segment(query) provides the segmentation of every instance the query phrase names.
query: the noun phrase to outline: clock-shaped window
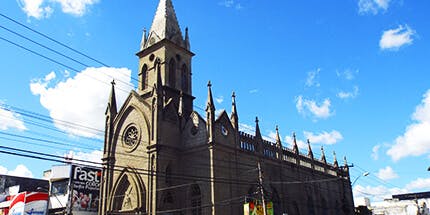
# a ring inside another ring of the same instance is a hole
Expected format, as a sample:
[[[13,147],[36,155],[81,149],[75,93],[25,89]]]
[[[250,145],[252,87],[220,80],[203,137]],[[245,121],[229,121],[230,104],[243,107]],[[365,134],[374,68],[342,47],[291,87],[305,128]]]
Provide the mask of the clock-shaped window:
[[[228,134],[228,130],[223,126],[221,126],[221,133],[225,136],[229,135]]]
[[[134,125],[129,125],[123,134],[123,144],[125,147],[130,149],[129,152],[133,151],[137,146],[140,140],[140,132],[138,128]]]

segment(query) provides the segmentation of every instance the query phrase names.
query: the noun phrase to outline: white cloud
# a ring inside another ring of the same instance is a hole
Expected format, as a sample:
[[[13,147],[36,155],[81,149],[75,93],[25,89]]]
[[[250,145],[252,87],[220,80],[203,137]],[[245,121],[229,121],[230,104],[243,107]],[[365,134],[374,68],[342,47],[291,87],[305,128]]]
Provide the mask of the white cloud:
[[[6,167],[0,166],[0,174],[16,176],[23,177],[33,178],[33,174],[32,173],[25,165],[21,164],[20,164],[13,170],[8,170]]]
[[[272,142],[276,142],[276,132],[272,131],[269,131],[269,132],[266,138],[265,139]]]
[[[322,69],[318,68],[316,70],[308,72],[306,82],[305,81],[305,86],[309,87],[316,86],[314,87],[319,87],[320,85],[319,80],[318,82],[318,77],[321,70]]]
[[[65,13],[77,16],[83,16],[87,10],[88,6],[90,6],[96,3],[98,3],[99,0],[51,0],[52,2],[56,2],[61,4],[62,10]]]
[[[403,188],[388,188],[384,186],[380,185],[381,186],[365,186],[357,185],[353,187],[353,191],[354,199],[365,196],[371,198],[372,202],[375,202],[382,201],[385,199],[389,199],[394,195],[406,193],[410,192],[407,189]]]
[[[7,130],[13,128],[22,131],[27,129],[20,114],[18,114],[10,110],[9,110],[4,106],[3,106],[1,100],[0,103],[0,130]]]
[[[382,200],[390,198],[394,195],[409,193],[416,192],[421,192],[422,190],[426,190],[430,189],[430,178],[418,178],[406,184],[403,188],[396,187],[398,188],[389,188],[381,185],[379,186],[365,186],[357,185],[353,187],[354,199],[361,197],[367,197],[371,198],[372,202],[382,201]]]
[[[358,68],[357,70],[346,69],[346,70],[342,72],[336,71],[336,75],[341,78],[343,78],[349,81],[354,79],[355,77],[359,72]]]
[[[412,118],[415,122],[406,127],[405,132],[394,140],[394,144],[390,147],[387,153],[395,162],[402,158],[410,156],[419,156],[430,153],[430,93],[429,89],[424,95],[421,104],[417,106],[415,111],[412,116]]]
[[[252,134],[255,134],[255,126],[250,125],[242,123],[239,123],[239,130],[246,133],[254,135]]]
[[[312,114],[314,118],[325,119],[331,116],[332,114],[331,110],[330,112],[330,107],[331,103],[329,98],[325,99],[319,106],[316,101],[303,98],[301,95],[296,98],[296,107],[299,113],[305,115]]]
[[[299,148],[302,149],[307,149],[307,143],[305,141],[301,140],[296,137],[296,142]],[[291,136],[285,136],[284,141],[290,145],[290,147],[291,149],[294,143],[294,138]]]
[[[53,10],[50,6],[44,6],[44,0],[17,0],[18,3],[22,10],[26,13],[27,17],[33,17],[37,19],[47,18],[52,14]]]
[[[88,7],[94,4],[99,2],[99,0],[16,0],[21,8],[27,15],[27,17],[33,17],[37,19],[49,18],[53,12],[53,8],[56,3],[60,4],[63,13],[70,14],[76,16],[82,16],[88,11]]]
[[[330,132],[323,131],[322,133],[315,134],[312,132],[305,131],[303,132],[305,137],[310,140],[311,143],[316,144],[324,144],[331,145],[336,143],[343,139],[343,137],[341,133],[335,130],[334,130]]]
[[[389,166],[385,167],[387,168],[380,169],[376,175],[379,178],[383,180],[389,180],[394,179],[399,177],[397,173],[395,173],[393,169]]]
[[[251,94],[257,93],[259,90],[257,89],[252,89],[248,92]]]
[[[52,71],[52,72],[45,76],[44,80],[46,81],[44,82],[48,82],[56,78],[56,76],[55,72]]]
[[[406,189],[411,190],[429,190],[430,188],[430,178],[419,178],[411,182],[406,185]]]
[[[7,174],[8,171],[6,167],[0,166],[0,174],[4,174],[2,175]]]
[[[104,131],[104,114],[110,93],[110,83],[112,79],[116,80],[116,93],[118,109],[119,109],[132,88],[131,81],[131,70],[124,68],[112,68],[102,67],[100,68],[87,68],[81,72],[77,73],[74,77],[69,77],[64,81],[53,84],[52,73],[48,74],[46,78],[31,81],[30,86],[31,92],[35,95],[39,95],[41,104],[50,112],[50,116],[54,119],[55,126],[60,129],[72,135],[88,137],[101,137],[99,132],[92,130],[86,129],[81,126],[73,126],[73,123],[96,129],[100,131]],[[51,87],[48,85],[56,85]],[[69,123],[61,123],[65,121]]]
[[[377,144],[379,145],[375,145],[372,149],[372,153],[371,155],[372,159],[377,160],[379,159],[379,150],[381,147],[381,145]]]
[[[224,97],[222,96],[219,96],[216,98],[215,99],[218,104],[220,104],[224,101]]]
[[[65,155],[63,156],[65,157],[80,160],[88,161],[97,163],[101,164],[102,161],[101,161],[103,154],[104,153],[100,150],[94,150],[94,151],[87,153],[88,152],[74,151],[69,151],[69,153]],[[73,162],[80,163],[81,163],[93,166],[102,166],[96,164],[85,162],[75,161]]]
[[[336,95],[341,99],[349,99],[357,97],[359,93],[359,89],[358,86],[354,86],[352,91],[347,92],[343,91],[340,92]]]
[[[225,109],[217,109],[215,112],[215,116],[219,116],[224,110],[225,112]]]
[[[383,11],[384,12],[388,10],[389,4],[391,0],[359,0],[358,2],[359,14],[371,14],[375,15],[378,14],[379,11]]]
[[[240,4],[242,3],[237,3],[237,1],[233,0],[223,0],[218,3],[221,6],[228,8],[233,8],[237,10],[239,10],[243,8],[244,7]]]
[[[415,31],[412,29],[407,25],[399,25],[399,27],[395,29],[391,29],[383,32],[382,36],[379,42],[380,49],[383,50],[388,50],[395,51],[399,49],[401,47],[405,45],[412,44],[413,40],[413,36],[415,35]]]

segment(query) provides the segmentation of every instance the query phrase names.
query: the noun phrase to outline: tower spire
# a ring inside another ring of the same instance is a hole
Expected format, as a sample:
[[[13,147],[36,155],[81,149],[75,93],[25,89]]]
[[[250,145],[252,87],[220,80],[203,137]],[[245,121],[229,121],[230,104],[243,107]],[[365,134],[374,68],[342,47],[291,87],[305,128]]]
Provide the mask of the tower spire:
[[[321,146],[321,160],[323,163],[327,163],[326,160],[325,154],[323,146]]]
[[[294,131],[293,133],[293,151],[295,154],[299,154],[299,151],[296,139],[296,135]]]
[[[309,157],[313,160],[314,159],[313,152],[311,146],[310,141],[311,140],[307,139],[308,149],[308,157]]]
[[[211,86],[212,86],[210,80],[207,85],[208,87],[208,95],[206,109],[206,115],[207,119],[206,124],[207,122],[208,141],[209,144],[212,144],[214,140],[214,135],[215,113],[215,108],[212,95]]]
[[[257,138],[262,139],[262,138],[259,126],[259,120],[257,116],[255,122],[256,123],[255,136]]]
[[[186,27],[185,30],[185,38],[184,42],[185,44],[185,48],[188,50],[190,50],[190,43],[189,38],[188,27]]]
[[[278,125],[276,125],[276,145],[278,148],[282,148],[281,139],[279,134]]]
[[[336,155],[336,153],[337,152],[333,151],[334,161],[333,163],[334,167],[338,168],[339,167]]]
[[[142,51],[145,47],[145,45],[147,41],[147,32],[145,27],[143,30],[143,32],[141,41],[141,45],[140,50]]]
[[[115,93],[115,82],[113,79],[111,83],[112,86],[110,95],[109,99],[108,110],[106,111],[109,111],[111,118],[114,118],[116,116],[117,112],[116,96]]]
[[[209,81],[207,85],[208,89],[208,95],[206,107],[206,112],[211,111],[211,112],[215,112],[215,108],[214,104],[213,99],[211,88],[212,85],[210,81]]]
[[[238,121],[237,108],[236,110],[235,92],[233,92],[232,95],[232,107],[231,116],[231,120],[233,127],[237,130],[239,130]]]
[[[182,47],[184,47],[184,42],[173,5],[171,0],[160,0],[153,20],[149,34],[150,34],[150,39],[153,39],[153,42],[149,41],[151,43],[156,43],[162,40],[167,39],[173,42]]]

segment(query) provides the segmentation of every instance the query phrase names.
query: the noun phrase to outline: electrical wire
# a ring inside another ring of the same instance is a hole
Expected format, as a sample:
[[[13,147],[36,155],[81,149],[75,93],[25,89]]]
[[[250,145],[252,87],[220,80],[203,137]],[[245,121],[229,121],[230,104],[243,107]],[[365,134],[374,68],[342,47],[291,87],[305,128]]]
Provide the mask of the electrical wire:
[[[2,13],[0,13],[0,17],[1,16],[18,25],[26,29],[43,37],[51,41],[68,49],[72,51],[96,62],[104,66],[109,67],[108,65],[102,62],[101,61],[91,57],[90,56],[75,49],[74,49],[67,45],[59,41],[52,38],[47,35],[35,30],[34,29],[27,26],[8,16]]]

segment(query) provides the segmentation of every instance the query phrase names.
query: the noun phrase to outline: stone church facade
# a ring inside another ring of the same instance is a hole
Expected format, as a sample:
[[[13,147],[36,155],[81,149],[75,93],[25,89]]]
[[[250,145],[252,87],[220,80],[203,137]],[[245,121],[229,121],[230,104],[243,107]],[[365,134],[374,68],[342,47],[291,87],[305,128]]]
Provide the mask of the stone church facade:
[[[255,135],[239,131],[239,122],[235,94],[232,95],[232,110],[230,116],[224,111],[216,117],[210,82],[208,86],[208,95],[206,107],[206,115],[202,116],[193,109],[191,66],[193,54],[190,50],[188,30],[183,34],[179,26],[171,0],[160,0],[149,32],[144,31],[140,51],[136,54],[139,59],[138,88],[131,92],[121,108],[117,110],[114,81],[106,112],[106,127],[103,160],[103,175],[99,214],[188,214],[192,215],[205,214],[243,214],[243,203],[262,199],[262,192],[266,202],[273,202],[274,214],[304,215],[309,214],[332,215],[336,214],[345,215],[353,214],[353,203],[348,164],[339,165],[336,159],[333,164],[327,163],[323,150],[321,158],[314,158],[309,142],[308,154],[301,154],[295,142],[292,149],[282,146],[278,131],[276,141],[272,142],[263,139],[256,119]],[[259,173],[263,176],[259,183]]]

